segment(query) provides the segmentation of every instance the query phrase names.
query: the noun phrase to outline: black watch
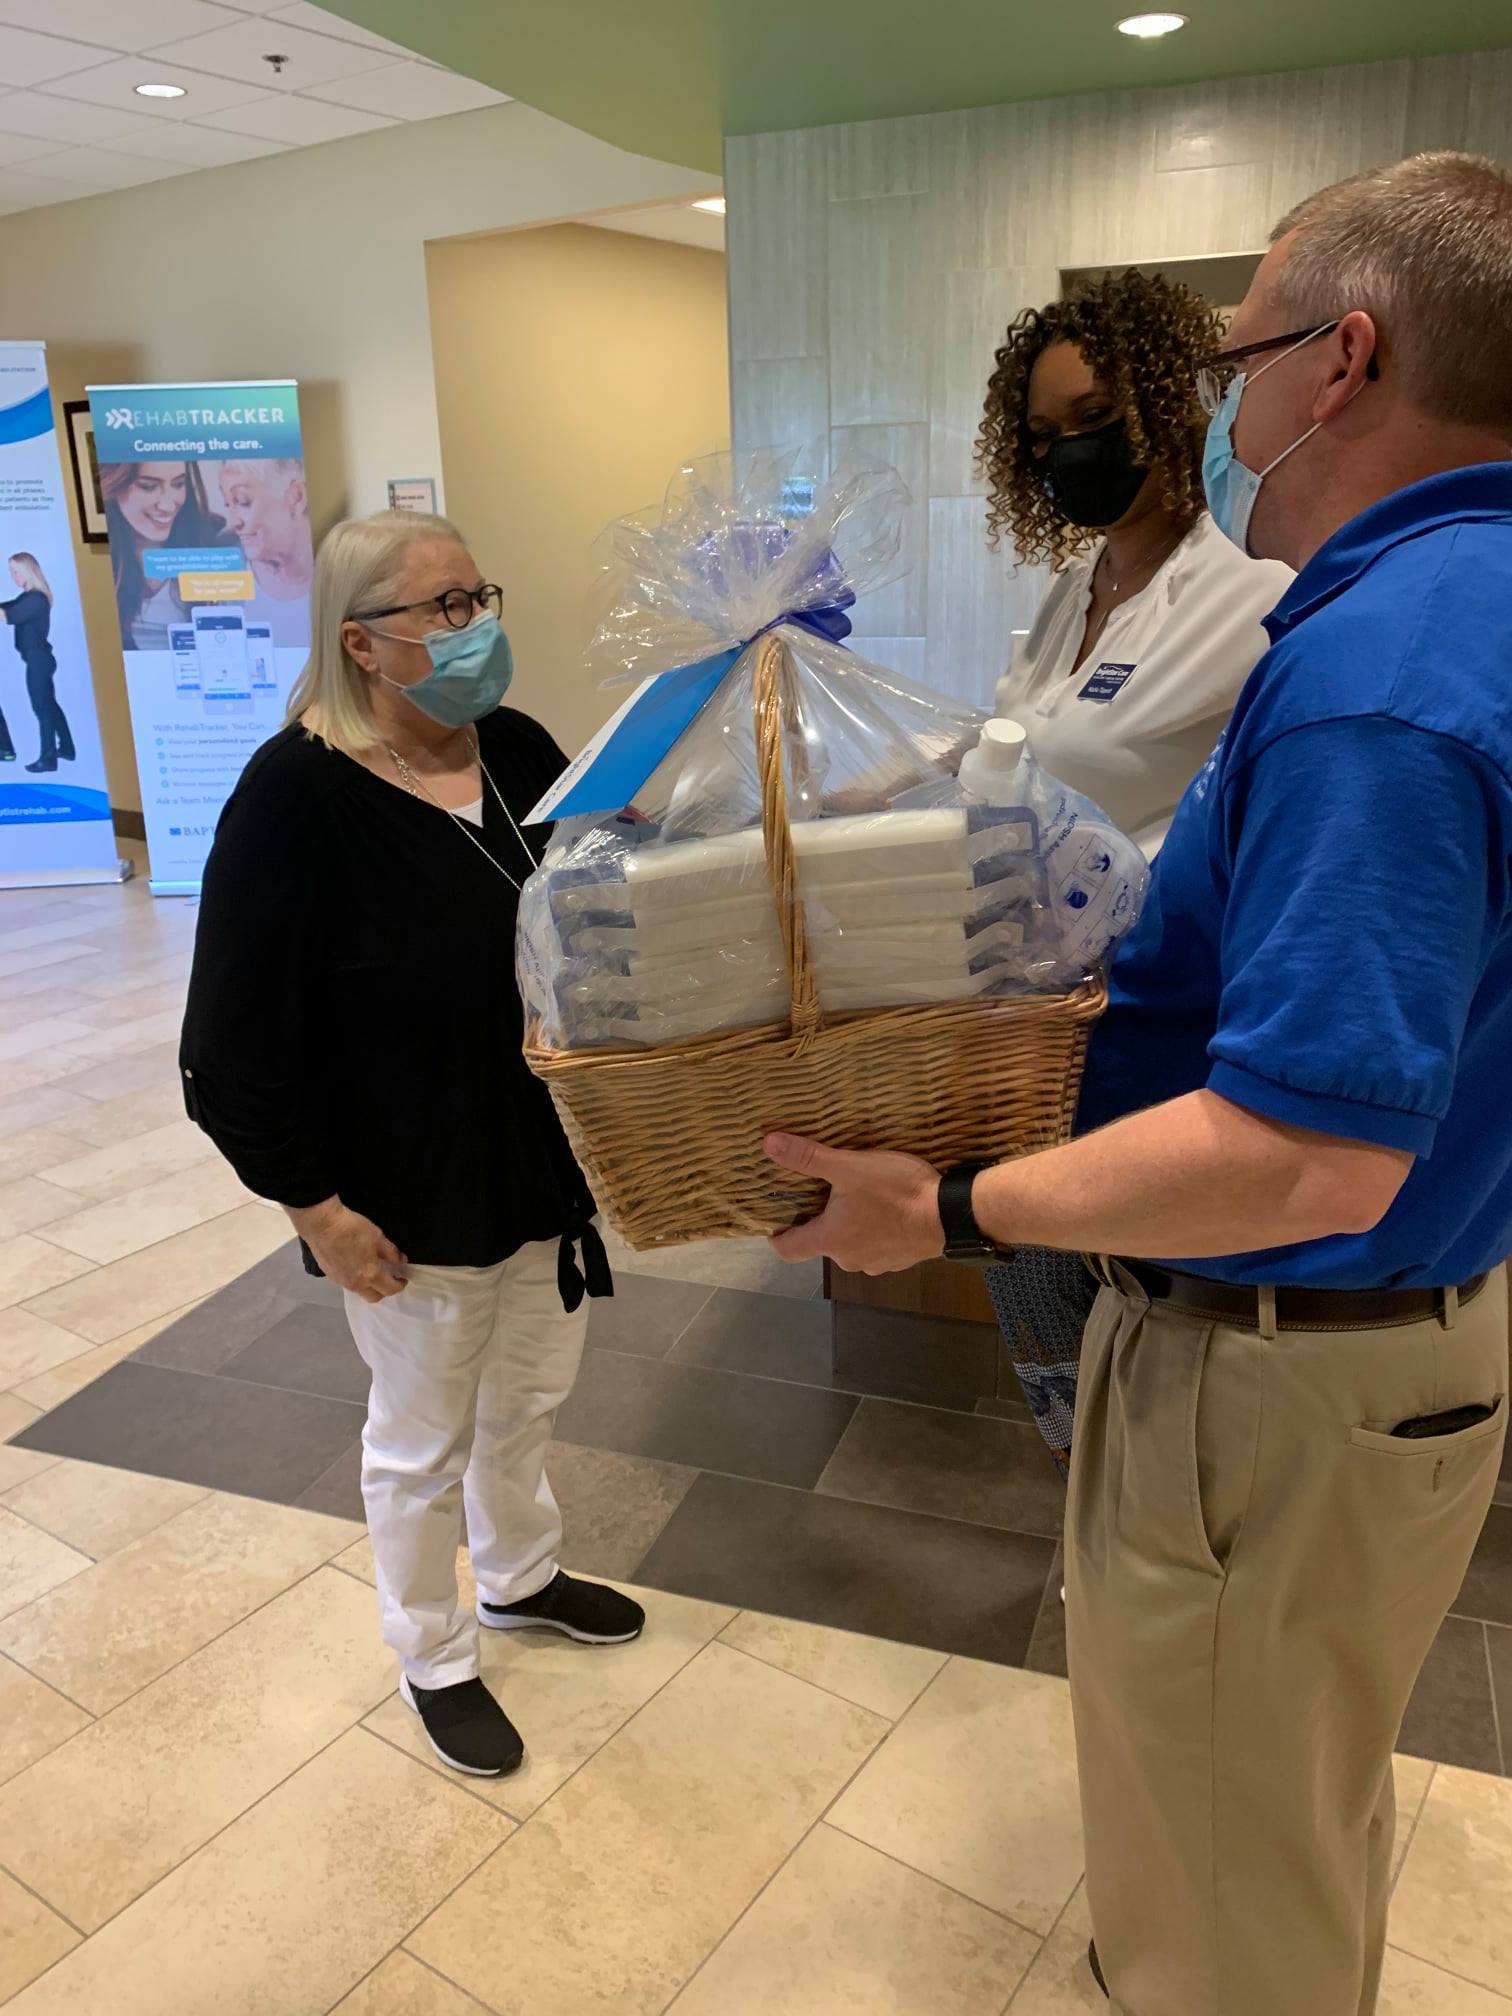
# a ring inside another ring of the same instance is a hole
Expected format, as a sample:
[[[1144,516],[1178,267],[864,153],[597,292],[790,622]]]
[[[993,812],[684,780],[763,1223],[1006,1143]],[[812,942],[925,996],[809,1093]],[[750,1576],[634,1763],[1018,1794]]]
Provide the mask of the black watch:
[[[977,1177],[993,1164],[981,1162],[959,1164],[939,1179],[938,1208],[945,1235],[945,1258],[957,1262],[979,1265],[995,1264],[1010,1257],[1014,1249],[998,1245],[984,1234],[975,1217],[972,1201],[973,1186]]]

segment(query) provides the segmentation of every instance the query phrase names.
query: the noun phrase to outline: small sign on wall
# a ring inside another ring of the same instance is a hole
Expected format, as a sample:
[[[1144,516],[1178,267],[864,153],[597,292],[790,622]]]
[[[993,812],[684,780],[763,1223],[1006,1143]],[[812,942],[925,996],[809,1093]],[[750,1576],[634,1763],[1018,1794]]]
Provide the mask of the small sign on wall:
[[[434,478],[392,479],[387,482],[388,506],[393,510],[431,514],[436,513],[436,487]]]

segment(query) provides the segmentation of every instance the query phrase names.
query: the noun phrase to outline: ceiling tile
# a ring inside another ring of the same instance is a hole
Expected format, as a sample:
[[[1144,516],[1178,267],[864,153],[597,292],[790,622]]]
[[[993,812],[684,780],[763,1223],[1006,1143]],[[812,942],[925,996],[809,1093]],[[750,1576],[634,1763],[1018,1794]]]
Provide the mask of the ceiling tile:
[[[0,25],[0,76],[9,86],[22,87],[63,77],[101,60],[110,53],[15,26]]]
[[[154,48],[153,54],[171,62],[181,62],[221,76],[284,91],[305,90],[370,70],[386,62],[385,53],[262,18],[238,20],[205,34]],[[276,76],[264,59],[275,51],[288,57],[287,65]]]
[[[281,141],[290,146],[312,145],[365,132],[393,123],[375,115],[291,95],[212,115],[201,123],[221,130]]]
[[[424,119],[509,102],[502,94],[467,77],[409,60],[333,85],[318,87],[321,100],[406,120]]]
[[[227,8],[199,0],[0,0],[0,23],[31,28],[43,17],[48,32],[80,42],[100,45],[106,52],[133,51],[181,36],[200,33],[232,22],[238,17]]]
[[[400,44],[350,22],[306,0],[294,0],[294,4],[277,5],[275,0],[274,10],[264,18],[382,51],[394,58],[407,58],[413,53]]]
[[[0,208],[27,209],[75,199],[89,193],[78,185],[32,173],[30,168],[0,169]]]
[[[111,143],[127,133],[152,132],[164,122],[132,111],[60,98],[48,92],[19,91],[0,96],[0,131],[73,144]]]
[[[203,73],[159,59],[135,55],[114,60],[51,84],[50,90],[57,95],[173,120],[198,119],[208,113],[218,113],[233,106],[246,106],[273,94],[243,83]],[[185,87],[186,97],[174,100],[143,99],[135,95],[134,86],[141,81],[177,82]]]
[[[61,143],[28,136],[10,134],[0,131],[0,167],[9,166],[40,159],[58,151]]]
[[[37,172],[49,178],[79,184],[81,193],[129,187],[184,172],[178,165],[99,148],[77,147],[47,157],[44,165],[39,163]]]
[[[175,123],[159,122],[145,135],[133,135],[114,144],[119,151],[186,167],[216,167],[287,150],[279,143],[184,122]]]

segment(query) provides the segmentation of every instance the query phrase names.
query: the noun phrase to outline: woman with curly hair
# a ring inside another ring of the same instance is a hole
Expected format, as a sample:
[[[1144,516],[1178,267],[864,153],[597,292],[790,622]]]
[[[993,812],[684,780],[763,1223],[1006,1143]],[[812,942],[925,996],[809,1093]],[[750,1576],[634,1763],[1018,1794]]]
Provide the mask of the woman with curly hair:
[[[1249,561],[1218,531],[1204,509],[1201,470],[1206,421],[1196,394],[1196,371],[1221,345],[1217,311],[1185,287],[1132,270],[1081,286],[1067,299],[1019,315],[997,352],[978,441],[977,463],[989,486],[988,527],[994,545],[1006,534],[1021,564],[1050,563],[1055,575],[1027,639],[998,689],[998,709],[1024,721],[1037,756],[1052,772],[1102,806],[1152,856],[1187,784],[1210,754],[1249,672],[1267,646],[1260,620],[1280,598],[1291,576],[1278,563]]]
[[[1261,622],[1292,579],[1279,563],[1251,561],[1220,532],[1204,509],[1201,470],[1206,423],[1196,392],[1197,370],[1222,344],[1217,311],[1185,287],[1132,270],[1079,287],[1069,298],[1018,316],[997,352],[978,441],[978,468],[989,484],[988,534],[995,545],[1006,533],[1020,564],[1049,563],[1055,572],[1032,628],[998,686],[996,712],[1020,719],[1043,766],[1102,807],[1151,857],[1158,850],[1181,796],[1222,735],[1241,688],[1268,644]],[[1080,1256],[1025,1247],[986,1277],[1010,1357],[1042,1435],[1063,1471],[1068,1468],[1080,1341],[1098,1287]]]

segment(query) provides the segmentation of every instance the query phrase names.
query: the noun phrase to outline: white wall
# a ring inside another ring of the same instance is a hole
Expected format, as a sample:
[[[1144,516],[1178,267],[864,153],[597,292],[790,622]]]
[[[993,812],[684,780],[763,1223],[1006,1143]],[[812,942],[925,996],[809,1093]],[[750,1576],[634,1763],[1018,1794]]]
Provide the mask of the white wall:
[[[1276,218],[1310,192],[1359,169],[1430,147],[1464,147],[1512,159],[1512,50],[1295,73],[1212,85],[1102,94],[731,140],[726,150],[734,440],[738,449],[822,439],[898,466],[915,496],[912,573],[856,610],[857,648],[935,686],[985,702],[1006,657],[1009,631],[1026,624],[1043,586],[1034,571],[1015,578],[1008,549],[991,555],[971,453],[994,349],[1015,313],[1057,296],[1061,269],[1261,249]]]
[[[127,191],[0,218],[0,336],[47,340],[55,401],[80,396],[87,380],[141,382],[293,376],[301,382],[314,515],[320,527],[343,512],[381,508],[388,476],[442,475],[425,266],[425,242],[703,191],[707,177],[625,154],[524,106],[512,104],[166,180]],[[104,550],[80,547],[79,569],[114,805],[140,806]]]

